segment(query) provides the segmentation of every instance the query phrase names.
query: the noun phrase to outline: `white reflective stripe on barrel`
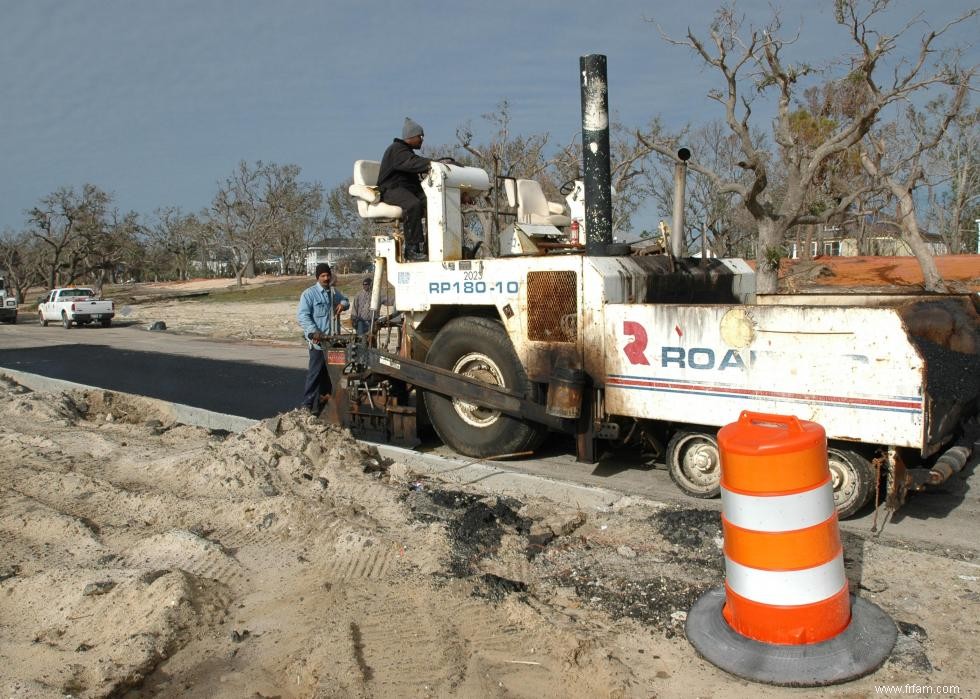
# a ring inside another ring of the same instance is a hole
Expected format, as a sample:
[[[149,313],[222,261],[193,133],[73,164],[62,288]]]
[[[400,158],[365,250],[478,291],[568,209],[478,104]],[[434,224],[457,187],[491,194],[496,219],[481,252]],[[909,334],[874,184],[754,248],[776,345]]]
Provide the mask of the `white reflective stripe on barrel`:
[[[824,484],[807,491],[787,495],[769,496],[756,496],[732,492],[722,486],[721,490],[723,516],[732,524],[747,530],[769,532],[780,532],[793,531],[817,525],[827,520],[835,510],[832,485],[829,478]]]
[[[776,606],[790,606],[811,604],[825,600],[840,592],[846,581],[844,570],[843,556],[839,555],[827,563],[811,568],[792,571],[766,571],[747,567],[733,561],[726,556],[726,579],[729,586],[735,593],[747,599],[764,604]]]

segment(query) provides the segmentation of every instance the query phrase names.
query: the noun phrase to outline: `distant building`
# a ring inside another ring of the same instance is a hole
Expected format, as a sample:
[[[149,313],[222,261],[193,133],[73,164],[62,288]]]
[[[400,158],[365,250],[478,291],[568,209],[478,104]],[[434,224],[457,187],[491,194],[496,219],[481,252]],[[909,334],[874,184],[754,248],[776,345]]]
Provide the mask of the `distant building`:
[[[316,244],[308,247],[305,259],[305,267],[307,274],[313,275],[317,264],[325,262],[338,269],[339,273],[363,271],[370,263],[373,255],[373,250],[360,241],[350,238],[326,238]]]
[[[805,236],[800,235],[798,240],[789,241],[787,245],[789,259],[797,259],[803,257],[804,246],[809,242],[810,250],[810,257],[825,256],[841,256],[850,257],[865,254],[873,256],[911,256],[912,253],[907,244],[898,236],[894,225],[873,222],[865,233],[865,253],[859,253],[857,237],[850,226],[827,225],[821,226],[815,238],[807,241]],[[948,246],[939,235],[931,232],[922,232],[922,237],[929,246],[933,255],[944,255],[949,254]]]
[[[190,260],[188,264],[188,268],[196,273],[206,273],[213,276],[223,277],[233,275],[233,268],[230,262],[213,258],[209,258],[203,264],[201,260],[195,259]]]

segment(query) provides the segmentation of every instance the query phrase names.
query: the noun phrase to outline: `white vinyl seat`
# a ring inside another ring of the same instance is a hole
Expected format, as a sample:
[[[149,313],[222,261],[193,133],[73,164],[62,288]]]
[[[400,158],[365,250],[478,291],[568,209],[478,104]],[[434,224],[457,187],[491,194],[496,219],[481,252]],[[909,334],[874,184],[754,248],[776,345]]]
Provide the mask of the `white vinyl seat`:
[[[571,222],[570,217],[564,214],[565,208],[560,202],[549,202],[546,198],[540,185],[536,180],[516,179],[516,186],[517,216],[519,222],[534,224],[546,224],[561,227],[569,226]],[[504,185],[508,198],[511,203],[511,191],[508,185],[511,180],[507,180]]]
[[[364,219],[390,219],[401,220],[403,213],[401,207],[382,202],[380,196],[380,192],[377,187],[377,182],[380,169],[380,162],[368,160],[358,160],[354,162],[353,183],[349,188],[349,194],[357,200],[358,213]]]

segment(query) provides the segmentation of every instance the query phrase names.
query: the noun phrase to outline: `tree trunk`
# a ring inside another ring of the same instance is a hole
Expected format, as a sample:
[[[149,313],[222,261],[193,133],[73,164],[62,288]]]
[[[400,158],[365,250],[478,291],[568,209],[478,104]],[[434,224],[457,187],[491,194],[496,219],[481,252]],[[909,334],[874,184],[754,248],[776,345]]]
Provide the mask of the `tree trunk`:
[[[811,224],[803,226],[805,232],[804,243],[804,248],[799,255],[800,259],[809,261],[813,259],[815,255],[813,253],[813,244],[815,240],[815,226]]]
[[[904,184],[892,175],[881,172],[879,161],[874,159],[867,153],[862,153],[861,158],[863,167],[873,177],[878,177],[887,185],[897,202],[896,207],[900,237],[907,245],[919,264],[923,275],[925,291],[947,294],[948,290],[938,270],[933,254],[928,245],[922,238],[915,215],[916,209],[912,194],[915,184],[922,173],[920,169]],[[883,151],[879,145],[879,156]]]
[[[764,294],[773,294],[778,293],[778,279],[779,263],[782,256],[780,245],[785,229],[773,220],[758,221],[759,228],[756,255],[756,279],[757,293]]]
[[[915,210],[911,192],[906,189],[900,189],[890,182],[894,193],[899,201],[898,206],[900,230],[900,236],[907,245],[917,260],[923,273],[924,287],[926,291],[938,293],[948,293],[948,289],[937,268],[934,256],[928,245],[922,238],[915,215]]]

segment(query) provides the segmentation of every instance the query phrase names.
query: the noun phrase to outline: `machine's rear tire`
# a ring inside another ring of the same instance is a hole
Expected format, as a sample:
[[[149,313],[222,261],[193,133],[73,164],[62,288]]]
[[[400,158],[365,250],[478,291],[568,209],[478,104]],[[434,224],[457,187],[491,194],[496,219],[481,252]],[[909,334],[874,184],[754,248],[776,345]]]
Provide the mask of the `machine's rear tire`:
[[[67,315],[67,313],[63,311],[62,314],[62,323],[65,329],[70,329],[72,326],[72,322]]]
[[[427,363],[491,384],[500,385],[534,400],[539,400],[539,386],[529,380],[502,325],[498,321],[481,317],[464,317],[451,320],[436,336],[426,358]],[[425,391],[425,405],[434,428],[444,443],[460,454],[477,458],[531,451],[541,443],[547,431],[544,426],[515,418],[490,409],[480,408],[459,399],[450,398]]]
[[[112,320],[111,318],[103,318],[105,319],[101,319],[101,326],[104,328],[108,328],[111,326]]]
[[[876,483],[876,477],[874,469],[866,458],[854,451],[833,447],[828,449],[828,461],[834,493],[835,506],[840,519],[850,517],[863,507],[873,496]]]
[[[677,431],[668,443],[666,460],[670,477],[683,492],[696,498],[714,498],[720,494],[721,467],[719,447],[715,435],[706,432],[686,431]]]

